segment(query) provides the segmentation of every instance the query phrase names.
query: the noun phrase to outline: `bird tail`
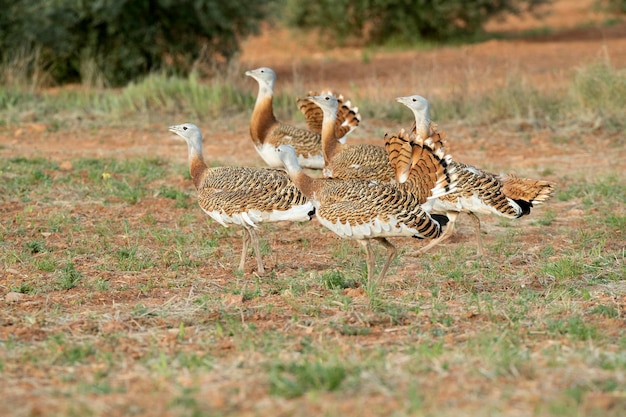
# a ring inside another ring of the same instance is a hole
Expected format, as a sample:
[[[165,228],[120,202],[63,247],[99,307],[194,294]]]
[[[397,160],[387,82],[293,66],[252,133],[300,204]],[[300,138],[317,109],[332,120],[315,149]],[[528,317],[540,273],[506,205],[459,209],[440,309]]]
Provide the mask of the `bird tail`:
[[[345,143],[347,135],[356,129],[360,123],[361,117],[358,107],[353,106],[351,102],[343,97],[343,95],[335,93],[332,91],[324,91],[320,93],[309,90],[308,96],[313,96],[321,94],[330,94],[337,98],[338,102],[338,108],[335,129],[335,135],[341,143]],[[305,98],[297,98],[298,108],[305,117],[307,124],[309,130],[316,133],[321,134],[323,118],[323,113],[320,107]]]
[[[385,134],[385,147],[389,157],[390,163],[396,174],[396,181],[406,187],[408,191],[417,196],[422,205],[429,199],[439,197],[455,190],[457,178],[456,169],[450,163],[452,158],[446,154],[442,135],[436,133],[429,138],[423,139],[418,136],[412,136],[402,129],[397,135]]]
[[[530,210],[534,205],[543,203],[549,199],[554,195],[555,184],[547,181],[521,178],[511,175],[501,175],[499,178],[503,185],[502,191],[505,196],[519,204],[522,209],[522,215],[530,214]]]

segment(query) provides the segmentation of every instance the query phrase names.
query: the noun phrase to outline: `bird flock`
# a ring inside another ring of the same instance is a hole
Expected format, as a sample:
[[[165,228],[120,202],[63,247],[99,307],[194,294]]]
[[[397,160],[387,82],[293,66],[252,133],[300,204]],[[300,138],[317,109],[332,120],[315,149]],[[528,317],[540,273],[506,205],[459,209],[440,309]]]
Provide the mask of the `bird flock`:
[[[554,194],[554,184],[547,181],[521,178],[510,175],[496,175],[452,159],[446,152],[446,137],[430,119],[429,101],[418,94],[396,99],[414,113],[415,121],[411,129],[385,134],[380,146],[347,142],[347,136],[359,126],[361,117],[357,107],[341,95],[330,91],[308,93],[307,97],[297,99],[297,106],[305,117],[307,128],[301,128],[279,121],[274,114],[273,99],[276,75],[272,68],[262,67],[244,73],[258,82],[258,92],[250,121],[250,136],[255,149],[269,167],[208,167],[203,156],[201,130],[191,122],[173,126],[168,129],[185,140],[188,147],[189,170],[198,195],[198,204],[205,213],[223,226],[238,225],[244,229],[239,271],[244,270],[250,243],[255,254],[258,274],[265,274],[257,230],[261,223],[282,221],[303,222],[314,218],[341,238],[354,239],[365,248],[368,286],[382,281],[397,252],[395,245],[387,238],[406,237],[431,240],[413,254],[423,254],[451,236],[459,213],[466,213],[475,221],[478,256],[484,254],[478,214],[494,214],[508,218],[517,218],[529,214],[532,207],[549,199]],[[381,244],[386,252],[385,262],[377,275],[372,240]],[[321,175],[311,176],[301,168],[321,171]]]

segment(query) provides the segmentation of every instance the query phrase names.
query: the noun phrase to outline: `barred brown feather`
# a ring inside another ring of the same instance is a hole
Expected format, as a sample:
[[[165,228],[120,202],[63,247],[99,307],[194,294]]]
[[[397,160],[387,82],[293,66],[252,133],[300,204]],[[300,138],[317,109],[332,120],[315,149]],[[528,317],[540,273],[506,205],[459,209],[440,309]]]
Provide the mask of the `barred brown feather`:
[[[338,99],[331,94],[323,94],[318,96],[310,96],[306,98],[316,104],[323,112],[322,141],[322,149],[325,163],[324,176],[340,179],[375,179],[388,182],[394,178],[394,173],[390,165],[385,149],[379,146],[368,144],[344,144],[339,141],[336,132],[338,108]]]
[[[257,97],[250,121],[250,135],[258,153],[269,166],[278,168],[282,164],[276,157],[274,149],[282,144],[288,144],[294,147],[302,165],[309,168],[320,169],[324,168],[324,163],[321,146],[321,138],[314,115],[310,122],[315,131],[300,128],[282,123],[276,119],[273,110],[273,98],[276,75],[272,69],[264,67],[246,71],[246,75],[255,79],[259,85]],[[347,133],[358,126],[360,116],[355,112],[355,116],[350,119],[350,123],[342,127]]]
[[[335,137],[339,140],[345,140],[345,136],[352,132],[360,123],[361,117],[357,107],[353,107],[350,101],[345,99],[342,94],[336,94],[331,91],[327,91],[320,94],[327,94],[335,96],[338,101],[338,107],[337,116],[335,124]],[[323,113],[320,107],[305,97],[297,99],[298,108],[305,117],[307,124],[308,130],[321,135],[322,131]],[[315,92],[309,91],[307,95],[312,97],[319,94]]]
[[[406,182],[401,184],[364,179],[312,178],[303,173],[297,162],[296,155],[293,149],[287,146],[282,146],[276,149],[290,176],[296,184],[315,206],[318,221],[341,237],[356,239],[366,248],[368,271],[368,283],[372,280],[375,260],[368,240],[376,239],[387,248],[387,258],[377,280],[382,280],[395,254],[395,246],[385,238],[395,236],[410,236],[418,238],[437,238],[441,233],[441,224],[427,213],[422,205],[433,192],[440,193],[445,181],[438,177],[433,178],[432,173],[444,172],[438,176],[445,178],[447,158],[443,153],[443,148],[431,140],[422,140],[409,142],[407,134],[403,131],[395,138],[389,135],[385,140],[391,150],[397,149],[397,156],[392,159],[406,165],[406,159],[411,161],[410,174]],[[424,185],[413,176],[425,175],[424,183],[431,181],[431,187],[417,192],[416,187]],[[406,142],[411,149],[410,159],[406,155]],[[454,173],[450,173],[450,178],[454,179]]]
[[[494,214],[509,218],[516,218],[529,214],[533,205],[545,201],[553,195],[554,185],[546,181],[517,178],[512,176],[497,176],[480,169],[458,162],[452,161],[449,168],[457,173],[457,180],[456,189],[452,192],[441,196],[434,201],[432,213],[445,213],[449,217],[449,222],[443,234],[420,250],[422,254],[451,236],[459,213],[467,213],[475,221],[478,246],[478,255],[483,254],[482,243],[480,232],[480,221],[476,213]],[[444,143],[444,135],[438,132],[436,125],[430,122],[429,105],[427,100],[420,96],[399,97],[397,100],[411,109],[416,118],[411,131],[413,135],[420,137],[418,130],[429,131],[432,139]]]
[[[169,127],[170,131],[182,137],[187,142],[191,177],[198,192],[198,203],[204,212],[224,226],[231,224],[241,225],[245,229],[243,237],[243,245],[239,269],[244,268],[248,244],[252,244],[256,256],[258,273],[265,273],[260,252],[258,236],[255,229],[259,223],[281,221],[308,221],[314,213],[314,206],[295,185],[284,170],[267,168],[229,167],[208,168],[202,154],[202,135],[198,127],[189,123]]]
[[[410,138],[408,138],[402,130],[399,135],[385,134],[384,138],[385,148],[388,156],[389,162],[394,171],[396,183],[405,183],[411,170],[413,149]]]

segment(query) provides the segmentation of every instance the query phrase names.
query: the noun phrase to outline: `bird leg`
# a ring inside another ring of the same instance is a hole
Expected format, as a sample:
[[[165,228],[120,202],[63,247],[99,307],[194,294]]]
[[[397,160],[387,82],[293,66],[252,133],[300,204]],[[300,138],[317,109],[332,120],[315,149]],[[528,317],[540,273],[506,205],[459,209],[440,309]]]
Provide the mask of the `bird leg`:
[[[359,239],[358,241],[364,248],[366,252],[367,273],[368,277],[367,278],[367,282],[368,288],[371,288],[372,282],[375,266],[375,256],[371,248],[370,239]]]
[[[249,234],[257,260],[257,266],[259,275],[263,275],[265,272],[263,265],[260,249],[259,243],[259,239],[255,229],[252,227],[245,227]]]
[[[383,267],[378,276],[377,282],[381,284],[387,271],[396,254],[396,250],[395,246],[384,237],[379,237],[374,239],[378,241],[386,248],[387,254],[387,258]]]
[[[443,231],[440,236],[433,240],[428,244],[415,252],[407,253],[407,255],[412,256],[420,256],[439,244],[450,238],[453,234],[456,220],[459,213],[451,211],[446,213],[449,220]]]
[[[249,245],[250,239],[249,233],[246,227],[244,227],[243,236],[242,235],[243,243],[241,257],[238,269],[239,271],[243,271],[245,266],[245,262]]]
[[[480,220],[474,213],[470,212],[466,213],[474,220],[475,227],[477,240],[477,257],[481,257],[483,254],[483,248],[481,232],[481,225]]]

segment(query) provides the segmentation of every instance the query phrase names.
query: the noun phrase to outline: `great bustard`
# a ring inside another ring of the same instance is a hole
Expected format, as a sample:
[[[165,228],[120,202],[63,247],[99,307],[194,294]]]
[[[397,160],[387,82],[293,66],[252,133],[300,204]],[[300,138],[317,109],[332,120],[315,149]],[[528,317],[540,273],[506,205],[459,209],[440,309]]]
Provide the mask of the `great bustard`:
[[[322,138],[322,148],[325,164],[323,171],[325,177],[341,179],[374,179],[385,182],[391,181],[394,177],[394,172],[389,162],[387,153],[383,147],[370,144],[347,144],[339,141],[335,132],[339,103],[336,97],[330,93],[316,96],[310,96],[306,98],[318,106],[323,111]]]
[[[282,144],[291,145],[295,149],[300,165],[308,168],[321,169],[325,166],[321,148],[321,119],[318,109],[301,100],[297,101],[298,107],[307,120],[308,130],[281,122],[275,117],[273,109],[273,99],[276,74],[271,68],[263,67],[252,70],[246,71],[246,75],[251,77],[257,81],[259,87],[257,97],[250,121],[250,136],[258,153],[269,166],[278,168],[283,166],[276,156],[275,148]],[[343,138],[358,126],[360,119],[357,108],[352,106],[348,100],[341,103],[337,126],[337,133],[339,138]]]
[[[355,239],[364,247],[367,255],[368,285],[373,283],[375,259],[370,243],[373,238],[378,241],[387,249],[387,256],[377,280],[381,282],[396,253],[395,247],[386,237],[405,236],[420,238],[437,238],[441,232],[441,224],[447,220],[444,215],[433,218],[423,207],[433,198],[441,195],[453,189],[454,174],[448,167],[449,156],[445,155],[442,144],[429,139],[411,142],[407,134],[402,130],[399,135],[385,135],[385,145],[392,165],[398,174],[397,180],[402,183],[384,183],[373,180],[357,179],[346,180],[327,178],[313,178],[304,173],[298,164],[295,151],[290,146],[282,145],[277,148],[277,154],[284,164],[292,180],[315,206],[318,221],[342,238]]]
[[[460,213],[467,213],[473,220],[475,225],[477,244],[477,255],[482,256],[483,248],[480,227],[480,220],[476,214],[494,214],[508,218],[517,218],[529,214],[532,207],[549,199],[554,194],[554,184],[548,181],[520,178],[510,175],[496,175],[475,167],[460,162],[452,161],[451,166],[455,168],[458,176],[456,190],[440,197],[435,200],[432,209],[434,213],[444,214],[450,219],[442,235],[419,250],[418,253],[424,253],[450,237],[453,232],[457,218]],[[415,121],[412,133],[421,138],[437,136],[441,136],[430,122],[430,106],[428,100],[418,95],[397,98],[397,101],[405,105],[414,113]]]
[[[309,221],[315,213],[314,206],[293,183],[285,171],[279,169],[244,167],[222,167],[208,168],[203,158],[202,145],[202,133],[196,125],[188,123],[168,127],[170,131],[182,137],[187,142],[190,173],[198,194],[198,203],[202,210],[217,222],[227,228],[230,223],[244,227],[242,252],[238,269],[243,270],[249,244],[251,242],[256,256],[258,273],[263,275],[264,271],[256,229],[260,223],[282,221]]]

